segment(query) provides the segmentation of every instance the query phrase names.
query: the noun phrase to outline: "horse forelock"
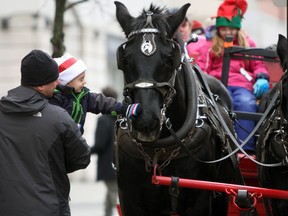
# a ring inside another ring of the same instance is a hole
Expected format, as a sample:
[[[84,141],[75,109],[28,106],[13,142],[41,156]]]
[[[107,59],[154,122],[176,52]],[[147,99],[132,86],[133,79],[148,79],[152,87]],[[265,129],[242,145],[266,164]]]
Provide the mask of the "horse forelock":
[[[167,36],[167,31],[169,31],[169,27],[170,28],[168,23],[166,20],[166,15],[164,14],[165,8],[166,7],[161,7],[151,4],[149,8],[150,9],[143,9],[142,13],[135,19],[133,24],[132,25],[132,31],[140,30],[141,29],[145,28],[145,27],[147,20],[147,14],[148,12],[152,12],[153,13],[152,18],[152,23],[154,27],[160,31],[160,35],[164,40]]]

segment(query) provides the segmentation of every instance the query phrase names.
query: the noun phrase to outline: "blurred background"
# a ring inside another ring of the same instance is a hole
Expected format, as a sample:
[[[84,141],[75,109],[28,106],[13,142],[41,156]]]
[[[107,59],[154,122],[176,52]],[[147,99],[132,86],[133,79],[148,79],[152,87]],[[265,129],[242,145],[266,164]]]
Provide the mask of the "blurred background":
[[[86,74],[87,80],[87,86],[93,92],[100,92],[102,88],[108,85],[115,87],[119,95],[122,96],[123,81],[122,72],[117,69],[116,62],[116,49],[125,40],[124,35],[116,19],[114,0],[71,0],[67,3],[80,2],[65,12],[64,19],[64,40],[66,51],[75,56],[84,60],[88,67]],[[20,85],[20,61],[31,49],[41,49],[52,55],[52,46],[50,41],[52,37],[54,21],[56,0],[1,0],[0,17],[0,97],[6,95],[8,90]],[[287,37],[287,0],[249,0],[246,14],[242,23],[243,27],[254,40],[258,47],[264,48],[277,42],[279,33]],[[95,182],[97,156],[92,156],[91,165],[85,170],[79,171],[69,176],[72,182],[71,201],[73,215],[94,215],[101,216],[101,209],[97,214],[95,208],[102,206],[105,189],[101,182]],[[169,8],[178,8],[187,2],[191,3],[187,16],[189,20],[199,20],[204,26],[212,24],[210,17],[216,15],[218,6],[222,3],[222,0],[192,0],[188,1],[178,0],[153,0],[153,4]],[[138,16],[143,8],[148,8],[152,1],[142,0],[121,0],[133,16]],[[93,146],[97,116],[88,113],[86,122],[84,135],[89,145]],[[91,212],[86,214],[82,212],[90,208]]]

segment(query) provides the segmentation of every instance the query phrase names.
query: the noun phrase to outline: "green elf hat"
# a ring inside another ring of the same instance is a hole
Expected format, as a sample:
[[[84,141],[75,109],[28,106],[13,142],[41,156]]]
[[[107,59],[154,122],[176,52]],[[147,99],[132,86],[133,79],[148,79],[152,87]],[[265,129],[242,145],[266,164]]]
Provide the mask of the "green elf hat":
[[[246,0],[226,0],[219,6],[216,18],[216,27],[224,26],[228,27],[232,27],[240,29],[242,27],[241,23],[243,16],[245,13],[247,9],[247,4]]]

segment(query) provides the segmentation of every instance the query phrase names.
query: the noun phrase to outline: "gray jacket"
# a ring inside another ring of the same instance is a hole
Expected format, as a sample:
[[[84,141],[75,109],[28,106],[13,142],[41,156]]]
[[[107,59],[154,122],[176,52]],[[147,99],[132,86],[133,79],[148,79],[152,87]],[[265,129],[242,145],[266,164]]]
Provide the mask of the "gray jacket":
[[[68,200],[69,199],[70,185],[67,173],[86,168],[90,162],[90,148],[85,141],[75,123],[66,111],[60,107],[49,104],[46,98],[33,89],[21,86],[9,91],[8,96],[4,97],[0,100],[0,215],[11,216],[45,216],[69,216],[70,212]]]

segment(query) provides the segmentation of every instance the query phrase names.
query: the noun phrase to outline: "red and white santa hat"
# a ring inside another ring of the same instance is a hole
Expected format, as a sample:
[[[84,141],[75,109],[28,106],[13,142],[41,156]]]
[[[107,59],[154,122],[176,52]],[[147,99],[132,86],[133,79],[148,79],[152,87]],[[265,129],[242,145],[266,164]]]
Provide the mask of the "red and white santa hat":
[[[65,85],[71,81],[79,75],[87,70],[87,66],[85,64],[81,59],[77,59],[68,53],[67,53],[62,56],[63,57],[55,58],[54,59],[58,65],[59,77],[60,83],[63,85]]]

